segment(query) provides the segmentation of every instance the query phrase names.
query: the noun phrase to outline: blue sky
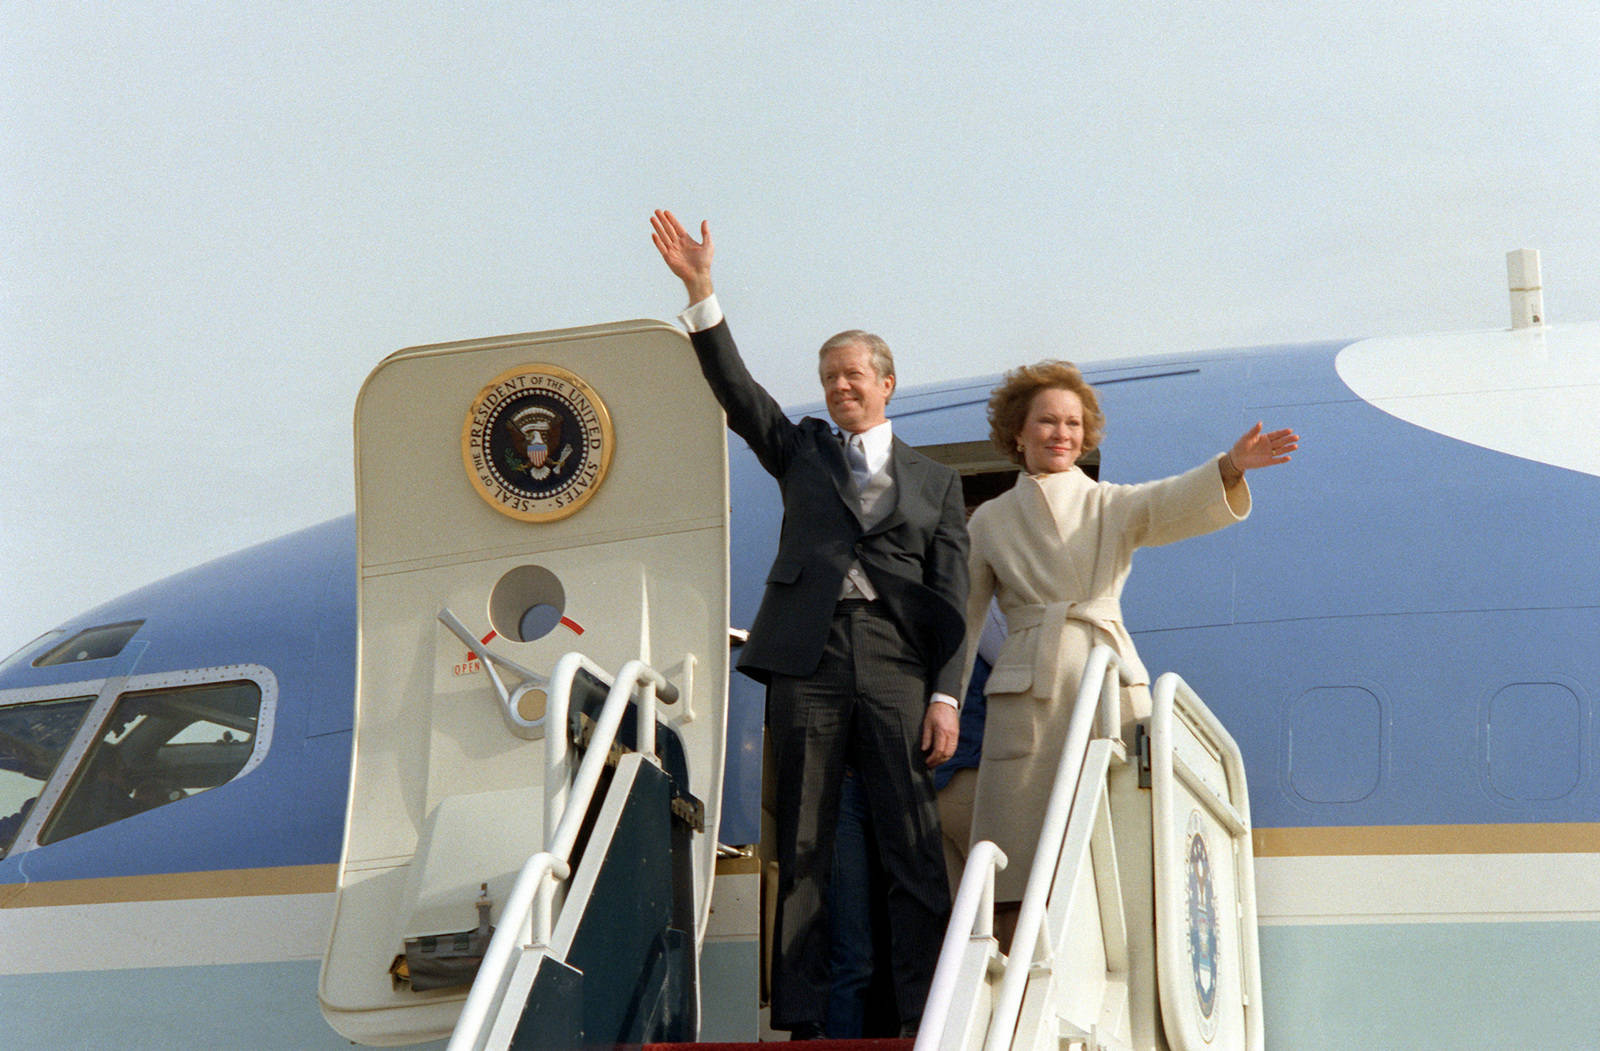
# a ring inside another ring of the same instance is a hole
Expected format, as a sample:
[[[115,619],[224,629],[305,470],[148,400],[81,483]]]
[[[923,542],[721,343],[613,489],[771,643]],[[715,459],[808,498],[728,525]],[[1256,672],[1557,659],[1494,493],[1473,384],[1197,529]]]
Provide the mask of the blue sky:
[[[720,294],[754,371],[785,402],[813,398],[815,345],[841,327],[870,327],[895,346],[903,384],[997,371],[1017,362],[1507,325],[1504,252],[1539,248],[1552,320],[1600,319],[1600,8],[1590,3],[1339,3],[653,4],[11,3],[0,9],[0,645],[6,652],[68,616],[156,577],[352,509],[350,414],[363,377],[401,346],[676,313],[682,294],[647,241],[652,207],[713,222]]]

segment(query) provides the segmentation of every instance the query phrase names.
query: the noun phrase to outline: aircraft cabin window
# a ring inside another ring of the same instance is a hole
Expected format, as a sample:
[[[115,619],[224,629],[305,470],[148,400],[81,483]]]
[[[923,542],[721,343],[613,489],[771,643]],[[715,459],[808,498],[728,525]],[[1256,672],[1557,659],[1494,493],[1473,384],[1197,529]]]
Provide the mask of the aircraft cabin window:
[[[79,632],[51,649],[33,662],[33,667],[46,667],[84,661],[115,657],[145,622],[141,620],[94,627]]]
[[[1574,792],[1582,781],[1584,762],[1584,705],[1575,692],[1563,683],[1513,683],[1502,688],[1490,699],[1480,735],[1484,766],[1490,786],[1506,800],[1521,803],[1561,799]]]
[[[129,692],[118,698],[101,735],[90,748],[54,814],[38,838],[43,846],[228,783],[245,767],[255,746],[262,699],[261,687],[247,680]]]
[[[0,708],[0,856],[7,852],[63,752],[70,743],[95,700],[94,695],[21,704]]]
[[[1287,711],[1287,778],[1295,794],[1306,802],[1318,804],[1350,804],[1371,797],[1381,782],[1384,763],[1385,714],[1381,700],[1369,690],[1357,686],[1315,687],[1298,697]]]

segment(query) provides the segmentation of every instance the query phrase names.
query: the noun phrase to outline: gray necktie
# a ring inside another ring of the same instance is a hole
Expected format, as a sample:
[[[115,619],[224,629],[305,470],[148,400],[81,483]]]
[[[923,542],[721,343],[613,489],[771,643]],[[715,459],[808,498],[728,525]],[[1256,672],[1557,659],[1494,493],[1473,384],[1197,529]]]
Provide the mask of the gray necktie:
[[[845,446],[846,458],[858,491],[864,493],[871,481],[872,474],[868,465],[862,437],[858,434],[849,434],[846,438]]]

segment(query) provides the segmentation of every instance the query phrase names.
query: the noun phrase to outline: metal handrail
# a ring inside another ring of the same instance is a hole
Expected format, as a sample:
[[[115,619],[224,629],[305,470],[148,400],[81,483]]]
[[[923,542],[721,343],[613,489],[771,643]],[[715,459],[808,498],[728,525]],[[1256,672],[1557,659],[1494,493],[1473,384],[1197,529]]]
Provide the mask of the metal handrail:
[[[985,840],[973,846],[968,855],[924,1008],[914,1051],[931,1051],[941,1043],[960,976],[964,943],[970,939],[993,937],[994,874],[1008,865],[1006,855],[994,842]]]
[[[1060,857],[1092,731],[1098,722],[1104,736],[1121,738],[1120,689],[1128,675],[1117,654],[1104,644],[1095,646],[1085,665],[1025,891],[985,1043],[985,1051],[1002,1051],[1012,1043],[1028,976],[1034,962],[1050,889]],[[1054,947],[1046,947],[1045,960],[1049,959]]]
[[[550,886],[570,876],[570,865],[544,850],[529,858],[517,878],[451,1036],[446,1051],[480,1051],[484,1046],[487,1026],[507,991],[520,946],[548,946],[551,929]]]
[[[658,692],[669,703],[677,698],[679,692],[662,674],[639,660],[631,660],[624,664],[611,686],[582,761],[573,782],[570,799],[553,834],[547,838],[551,852],[566,860],[576,842],[585,814],[606,762],[629,700],[640,686],[637,720],[637,752],[655,760],[655,708]],[[579,658],[567,665],[573,669],[552,689],[551,714],[557,710],[556,693],[564,694],[559,704],[564,725],[572,681],[579,664],[592,667],[581,655],[569,654],[557,663],[557,673],[563,672],[568,657]],[[547,754],[552,750],[547,734]]]
[[[570,875],[570,856],[630,699],[638,692],[638,752],[653,759],[655,746],[655,708],[658,692],[669,704],[678,697],[678,689],[659,672],[637,659],[625,663],[612,683],[569,793],[565,782],[571,754],[565,729],[572,687],[579,669],[589,671],[603,681],[611,677],[581,653],[570,652],[558,660],[551,676],[546,722],[553,732],[545,733],[547,808],[548,849],[532,856],[523,867],[502,910],[501,917],[448,1044],[448,1051],[482,1051],[491,1021],[507,990],[520,947],[549,947],[557,889]]]
[[[559,731],[544,734],[546,809],[546,842],[550,841],[550,831],[556,828],[565,812],[572,782],[571,759],[572,748],[566,729],[573,685],[578,671],[587,671],[609,686],[615,685],[609,673],[582,653],[571,651],[559,658],[552,672],[546,704],[545,724]]]

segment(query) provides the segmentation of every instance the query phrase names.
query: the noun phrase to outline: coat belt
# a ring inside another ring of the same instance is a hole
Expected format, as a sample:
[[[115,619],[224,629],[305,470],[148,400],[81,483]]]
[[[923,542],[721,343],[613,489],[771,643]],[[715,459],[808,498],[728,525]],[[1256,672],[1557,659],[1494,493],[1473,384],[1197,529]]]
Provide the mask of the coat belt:
[[[1005,610],[1008,631],[1016,632],[1031,628],[1045,628],[1033,641],[1035,689],[1054,690],[1061,681],[1059,664],[1066,622],[1074,620],[1085,623],[1104,632],[1120,651],[1120,627],[1122,616],[1120,603],[1115,597],[1102,597],[1084,601],[1060,602],[1020,606]]]
[[[1061,602],[1014,607],[1005,611],[1008,630],[1021,630],[1051,623],[1062,624],[1067,620],[1079,620],[1109,630],[1109,625],[1122,622],[1120,603],[1116,598],[1102,597],[1083,601]]]

